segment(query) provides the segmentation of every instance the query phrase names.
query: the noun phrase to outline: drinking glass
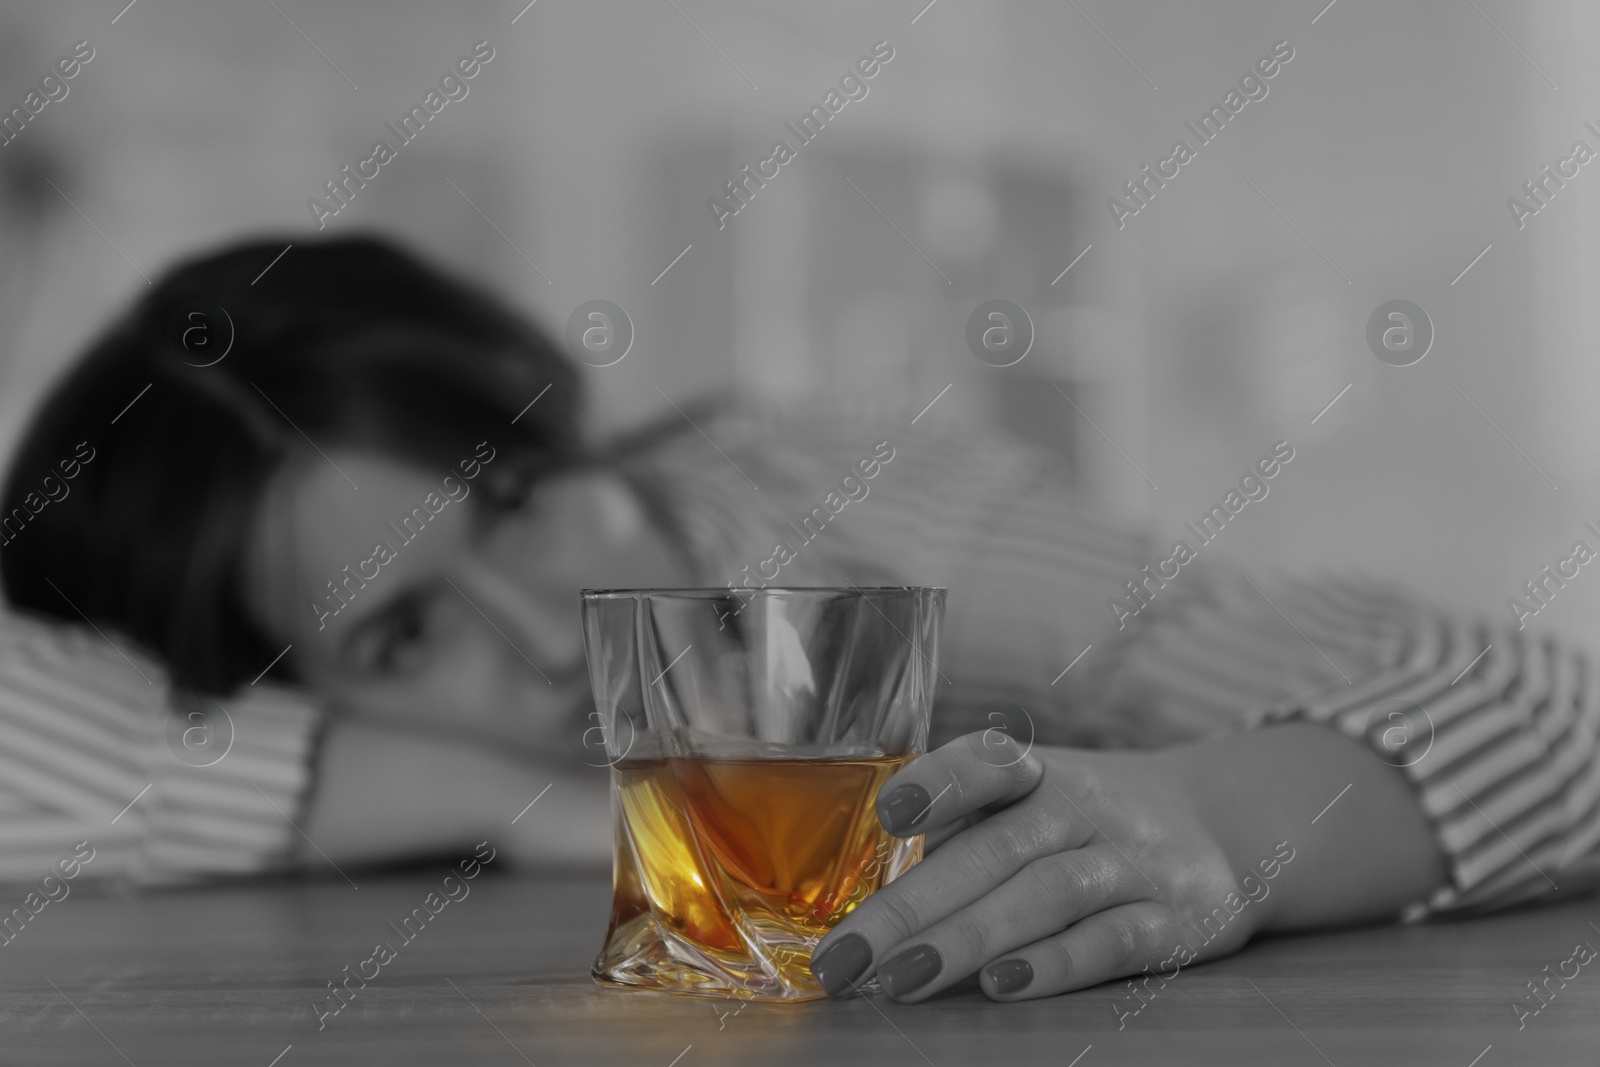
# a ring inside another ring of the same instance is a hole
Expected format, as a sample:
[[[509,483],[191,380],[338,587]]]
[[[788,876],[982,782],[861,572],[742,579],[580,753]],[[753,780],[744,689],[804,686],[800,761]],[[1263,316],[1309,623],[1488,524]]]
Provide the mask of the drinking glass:
[[[876,818],[876,794],[886,780],[926,749],[945,588],[852,586],[843,588],[584,590],[581,594],[585,645],[599,731],[610,764],[614,839],[614,895],[609,931],[592,971],[596,980],[617,986],[782,1001],[814,999],[825,995],[808,970],[816,942],[870,893],[907,870],[922,857],[922,839],[888,836]]]

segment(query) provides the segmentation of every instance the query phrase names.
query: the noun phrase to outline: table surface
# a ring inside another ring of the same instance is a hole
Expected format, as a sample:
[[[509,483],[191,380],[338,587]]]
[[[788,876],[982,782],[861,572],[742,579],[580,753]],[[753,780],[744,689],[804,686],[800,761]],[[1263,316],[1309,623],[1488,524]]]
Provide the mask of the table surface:
[[[713,1064],[935,1064],[1043,1063],[1095,1067],[1110,1064],[1392,1064],[1490,1067],[1600,1063],[1600,960],[1580,971],[1520,1033],[1511,1003],[1526,994],[1526,983],[1571,957],[1577,942],[1600,946],[1600,901],[1593,898],[1467,922],[1263,940],[1230,959],[1186,969],[1120,1029],[1112,1005],[1126,987],[1109,985],[1061,997],[1010,1005],[991,1004],[970,984],[920,1005],[900,1006],[878,997],[784,1006],[599,988],[588,975],[609,911],[609,878],[603,874],[527,877],[486,872],[407,944],[388,930],[440,885],[446,871],[312,881],[117,896],[82,885],[42,910],[0,953],[0,1064],[294,1067],[313,1064],[554,1065],[611,1063],[648,1067],[706,1067]],[[311,1002],[381,939],[398,946],[398,955],[338,1014],[319,1022]]]

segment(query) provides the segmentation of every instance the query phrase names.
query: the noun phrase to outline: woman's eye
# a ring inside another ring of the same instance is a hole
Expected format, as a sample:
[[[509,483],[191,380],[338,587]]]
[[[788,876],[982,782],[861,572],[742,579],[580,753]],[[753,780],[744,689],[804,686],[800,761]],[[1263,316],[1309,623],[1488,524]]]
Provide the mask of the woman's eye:
[[[403,673],[413,669],[424,660],[429,633],[427,604],[407,605],[394,616],[381,636],[375,658],[375,668],[384,673]]]
[[[489,509],[500,514],[511,514],[524,513],[531,510],[533,490],[538,479],[537,472],[526,466],[507,467],[484,480],[482,488]]]
[[[547,514],[540,490],[531,487],[527,490],[488,500],[480,511],[475,533],[480,542],[485,544],[510,539],[525,542],[536,533]]]

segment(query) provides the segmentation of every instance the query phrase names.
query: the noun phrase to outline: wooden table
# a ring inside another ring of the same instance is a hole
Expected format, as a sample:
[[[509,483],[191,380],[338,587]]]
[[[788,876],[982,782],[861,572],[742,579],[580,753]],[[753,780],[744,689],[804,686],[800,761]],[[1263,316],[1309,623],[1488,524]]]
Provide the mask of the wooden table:
[[[1120,985],[1016,1005],[994,1005],[969,985],[919,1006],[898,1006],[879,997],[798,1005],[749,1004],[602,989],[587,974],[608,914],[609,878],[602,874],[541,878],[483,874],[465,898],[446,906],[340,1013],[319,1024],[311,1002],[381,939],[398,942],[389,928],[441,883],[439,872],[336,879],[118,897],[78,883],[68,898],[49,905],[0,954],[0,1065],[294,1067],[316,1064],[428,1065],[619,1064],[648,1067],[762,1064],[934,1064],[1040,1063],[1097,1067],[1109,1064],[1388,1064],[1493,1067],[1600,1063],[1600,959],[1584,968],[1520,1033],[1510,1004],[1543,969],[1568,958],[1579,940],[1600,947],[1600,901],[1593,899],[1470,922],[1262,941],[1232,959],[1185,970],[1120,1031],[1112,1005]]]

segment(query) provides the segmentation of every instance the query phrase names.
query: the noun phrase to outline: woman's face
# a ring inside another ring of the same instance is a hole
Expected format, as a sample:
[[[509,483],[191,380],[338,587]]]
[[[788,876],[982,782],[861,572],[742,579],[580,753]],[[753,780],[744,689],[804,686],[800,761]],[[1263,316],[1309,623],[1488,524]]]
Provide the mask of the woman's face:
[[[280,642],[294,646],[289,654],[305,681],[329,699],[336,712],[551,754],[568,751],[566,737],[582,735],[589,697],[577,593],[583,587],[687,585],[686,567],[648,516],[632,487],[613,472],[591,470],[538,484],[524,505],[512,511],[487,505],[489,464],[478,481],[439,477],[370,453],[335,450],[284,469],[264,497],[249,554],[250,606]]]

